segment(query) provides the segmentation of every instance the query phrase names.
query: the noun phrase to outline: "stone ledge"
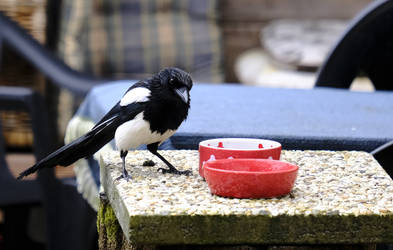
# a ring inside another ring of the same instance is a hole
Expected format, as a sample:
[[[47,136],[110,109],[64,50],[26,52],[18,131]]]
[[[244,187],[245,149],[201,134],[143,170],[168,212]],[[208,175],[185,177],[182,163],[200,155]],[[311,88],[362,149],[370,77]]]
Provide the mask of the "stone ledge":
[[[281,244],[268,246],[270,245],[264,244],[263,246],[251,244],[243,245],[230,245],[214,244],[202,245],[201,243],[192,245],[191,244],[183,245],[178,244],[174,245],[163,244],[163,241],[153,246],[150,242],[146,245],[142,244],[134,244],[125,238],[114,212],[105,195],[101,195],[101,200],[97,223],[99,234],[99,249],[112,250],[116,249],[139,250],[165,250],[169,249],[178,250],[190,249],[201,250],[259,250],[263,249],[268,250],[278,249],[287,250],[326,250],[330,249],[355,250],[376,250],[375,244],[368,243],[364,244],[359,243],[355,244],[329,244],[297,245],[292,245],[288,246]]]
[[[127,168],[133,177],[132,182],[114,181],[120,175],[121,161],[117,152],[106,153],[101,159],[101,173],[103,186],[124,233],[124,237],[134,244],[152,245],[159,244],[316,244],[349,244],[393,242],[393,182],[370,154],[362,152],[298,151],[283,151],[282,159],[299,165],[299,172],[292,196],[269,199],[229,199],[211,195],[206,183],[198,174],[198,152],[191,151],[162,151],[163,156],[181,169],[193,169],[193,176],[181,176],[163,175],[156,172],[157,167],[163,167],[157,158],[153,158],[147,151],[130,152],[127,163],[133,165]],[[143,161],[152,158],[158,163],[156,167],[141,167]]]

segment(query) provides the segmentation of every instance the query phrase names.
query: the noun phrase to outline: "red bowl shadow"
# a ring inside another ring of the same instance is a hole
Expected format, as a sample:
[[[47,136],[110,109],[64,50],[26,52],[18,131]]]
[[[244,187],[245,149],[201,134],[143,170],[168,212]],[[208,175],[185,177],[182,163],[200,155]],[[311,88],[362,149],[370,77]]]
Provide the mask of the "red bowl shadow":
[[[221,160],[209,161],[204,164],[204,173],[205,179],[212,193],[221,196],[239,198],[269,198],[281,196],[288,194],[292,189],[296,179],[298,170],[298,166],[285,162],[267,159],[223,159]]]

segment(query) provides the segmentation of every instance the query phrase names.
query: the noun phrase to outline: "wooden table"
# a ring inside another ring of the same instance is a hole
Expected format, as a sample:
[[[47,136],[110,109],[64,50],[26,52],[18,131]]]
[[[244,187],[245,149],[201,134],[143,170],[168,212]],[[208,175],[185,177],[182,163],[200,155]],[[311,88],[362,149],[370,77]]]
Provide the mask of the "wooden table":
[[[354,151],[283,151],[281,159],[297,164],[300,168],[292,194],[281,198],[265,199],[234,199],[215,196],[210,194],[207,184],[198,174],[198,152],[194,150],[161,151],[166,158],[181,169],[192,169],[193,176],[184,176],[164,175],[155,171],[159,167],[164,167],[161,162],[146,151],[138,151],[130,152],[127,157],[127,169],[133,178],[130,182],[115,180],[121,173],[121,160],[118,153],[113,151],[102,155],[100,162],[102,184],[105,193],[101,197],[100,209],[98,213],[99,241],[101,249],[133,249],[148,246],[154,249],[170,245],[170,249],[182,248],[186,245],[196,248],[216,247],[231,248],[238,245],[268,246],[273,245],[311,245],[315,248],[326,248],[326,244],[334,244],[333,248],[373,249],[376,243],[393,243],[393,181],[373,158],[369,153]],[[153,167],[142,167],[143,162],[147,159],[153,159],[157,164]]]

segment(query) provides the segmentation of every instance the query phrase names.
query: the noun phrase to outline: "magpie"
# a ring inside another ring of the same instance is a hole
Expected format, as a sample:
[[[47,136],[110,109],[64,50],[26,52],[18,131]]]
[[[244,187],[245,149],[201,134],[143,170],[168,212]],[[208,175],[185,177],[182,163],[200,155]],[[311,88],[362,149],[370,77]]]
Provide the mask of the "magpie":
[[[187,117],[190,106],[190,93],[193,83],[191,76],[186,72],[177,68],[165,68],[150,78],[145,80],[138,81],[128,89],[120,100],[89,132],[68,144],[60,148],[38,162],[33,166],[21,173],[16,179],[20,179],[35,172],[40,169],[53,167],[58,165],[62,166],[66,166],[70,165],[79,159],[91,156],[114,138],[116,147],[120,152],[120,156],[122,160],[122,174],[119,178],[123,178],[127,180],[131,179],[125,167],[125,159],[129,149],[135,149],[141,145],[147,145],[147,149],[165,163],[168,167],[167,169],[159,168],[162,173],[170,173],[182,175],[189,175],[192,171],[179,171],[158,152],[158,146],[167,139],[172,136],[180,125]]]

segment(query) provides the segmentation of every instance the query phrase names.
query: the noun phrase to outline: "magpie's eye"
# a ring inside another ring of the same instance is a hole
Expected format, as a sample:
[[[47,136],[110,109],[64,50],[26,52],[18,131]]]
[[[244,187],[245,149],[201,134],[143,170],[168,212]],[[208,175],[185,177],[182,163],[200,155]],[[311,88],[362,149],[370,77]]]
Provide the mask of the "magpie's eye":
[[[169,84],[172,86],[174,86],[176,83],[176,79],[174,78],[170,78],[169,80]]]

